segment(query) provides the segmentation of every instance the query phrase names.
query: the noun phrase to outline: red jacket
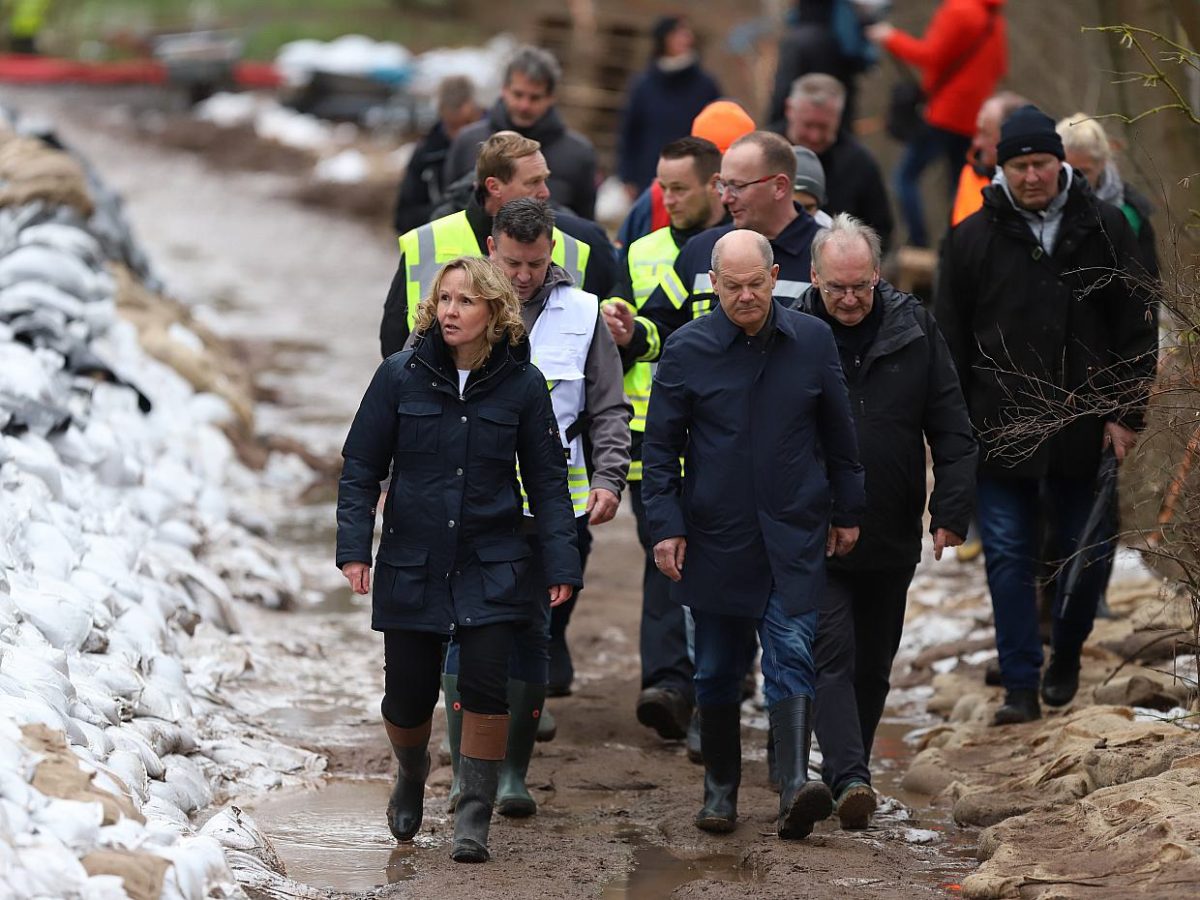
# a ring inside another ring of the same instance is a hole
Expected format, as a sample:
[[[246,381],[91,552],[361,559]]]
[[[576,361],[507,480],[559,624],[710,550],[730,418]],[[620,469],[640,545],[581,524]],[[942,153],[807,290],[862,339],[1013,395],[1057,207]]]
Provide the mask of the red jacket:
[[[922,84],[928,98],[925,118],[931,125],[965,136],[973,135],[979,107],[994,91],[1007,69],[1007,47],[1006,26],[1002,11],[1005,0],[944,0],[935,12],[923,38],[916,38],[896,30],[884,45],[895,57],[921,70]],[[962,55],[976,45],[988,26],[989,18],[993,19],[990,32],[980,47],[963,63]],[[961,64],[947,80],[946,75],[957,64]]]

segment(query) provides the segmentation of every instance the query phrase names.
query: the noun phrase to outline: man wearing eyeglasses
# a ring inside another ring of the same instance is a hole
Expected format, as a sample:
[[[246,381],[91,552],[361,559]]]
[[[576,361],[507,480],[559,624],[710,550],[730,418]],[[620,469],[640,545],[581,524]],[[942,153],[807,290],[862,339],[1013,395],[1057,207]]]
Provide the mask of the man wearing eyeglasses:
[[[712,314],[683,326],[669,341],[653,381],[644,444],[644,494],[656,566],[673,582],[672,598],[691,609],[695,623],[695,685],[704,768],[704,804],[694,823],[705,832],[728,833],[736,827],[741,776],[741,680],[753,656],[753,634],[763,646],[762,669],[780,780],[778,832],[781,839],[801,839],[833,810],[829,787],[807,779],[814,675],[812,648],[827,558],[853,550],[865,497],[849,401],[830,327],[773,299],[778,272],[768,240],[745,228],[721,237],[711,255],[711,276],[719,291],[719,305]]]
[[[858,544],[847,556],[830,558],[814,651],[817,674],[815,729],[823,754],[822,778],[833,792],[842,828],[866,828],[876,804],[869,771],[870,751],[889,689],[892,663],[900,642],[908,588],[920,557],[926,494],[926,440],[933,454],[934,487],[929,506],[935,556],[940,559],[944,547],[961,545],[972,512],[977,449],[951,355],[931,315],[914,296],[903,294],[879,278],[881,239],[871,227],[843,212],[813,242],[812,285],[796,307],[825,321],[832,328],[848,387],[866,481],[867,505]]]
[[[797,160],[791,145],[777,134],[755,130],[734,142],[722,159],[720,176],[715,184],[733,223],[712,228],[690,239],[625,334],[613,336],[626,353],[644,361],[655,361],[670,334],[687,322],[711,312],[718,302],[709,274],[712,251],[719,239],[735,229],[751,229],[767,238],[780,271],[772,295],[786,305],[792,305],[809,285],[811,262],[810,247],[819,225],[792,199]]]

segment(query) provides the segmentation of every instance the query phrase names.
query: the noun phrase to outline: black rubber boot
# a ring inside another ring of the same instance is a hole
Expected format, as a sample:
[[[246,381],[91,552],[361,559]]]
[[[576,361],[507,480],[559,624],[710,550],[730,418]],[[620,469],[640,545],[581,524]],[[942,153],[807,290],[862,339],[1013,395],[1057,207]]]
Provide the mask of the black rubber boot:
[[[447,806],[448,811],[454,813],[460,793],[459,772],[462,725],[462,711],[461,698],[458,692],[458,675],[443,674],[442,680],[447,726],[447,737],[449,745],[452,770],[452,781]]]
[[[539,721],[544,706],[545,686],[509,679],[507,687],[510,721],[505,759],[501,765],[496,803],[498,812],[505,817],[521,818],[534,815],[537,810],[536,802],[527,789],[526,777],[536,739]]]
[[[808,780],[812,716],[812,699],[805,696],[797,696],[776,704],[769,709],[769,717],[774,736],[775,751],[780,781],[780,801],[778,827],[779,838],[792,840],[804,838],[810,834],[815,823],[828,817],[833,812],[833,799],[829,787],[819,780]]]
[[[774,731],[773,727],[769,726],[767,737],[766,759],[767,765],[767,775],[768,785],[772,791],[778,793],[780,790],[780,776],[775,744]]]
[[[1071,702],[1078,691],[1080,667],[1080,654],[1068,652],[1054,652],[1042,679],[1041,698],[1046,704],[1053,707],[1061,707]]]
[[[686,735],[686,753],[689,761],[696,764],[703,764],[703,759],[700,740],[699,709],[693,709]]]
[[[1042,718],[1038,699],[1038,691],[1033,689],[1016,689],[1006,691],[1005,702],[995,713],[993,719],[992,725],[1022,724]]]
[[[500,769],[507,743],[508,715],[483,715],[466,712],[463,718],[463,734],[459,767],[461,791],[455,814],[455,823],[451,857],[455,862],[486,862],[490,857],[487,845],[491,818],[498,785]]]
[[[729,833],[736,828],[738,791],[741,773],[740,703],[700,707],[700,732],[701,750],[705,768],[704,787],[704,805],[695,820],[696,827],[712,833]]]
[[[398,763],[398,773],[389,801],[386,812],[389,829],[397,841],[411,841],[420,828],[422,820],[425,783],[430,769],[428,746],[431,728],[431,720],[413,728],[401,728],[384,719],[384,723],[394,755]]]

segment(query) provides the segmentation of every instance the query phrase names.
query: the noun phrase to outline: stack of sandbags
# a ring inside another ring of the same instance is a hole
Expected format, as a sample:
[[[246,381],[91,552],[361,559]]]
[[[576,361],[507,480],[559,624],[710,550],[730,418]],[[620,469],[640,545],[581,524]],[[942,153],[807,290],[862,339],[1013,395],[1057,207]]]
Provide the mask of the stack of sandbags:
[[[247,597],[282,606],[299,587],[297,567],[284,554],[240,525],[230,505],[231,484],[256,477],[242,469],[221,426],[252,411],[229,400],[238,394],[210,372],[189,373],[208,393],[142,349],[137,328],[116,313],[119,284],[131,292],[143,260],[108,192],[92,190],[83,166],[42,140],[0,136],[0,884],[15,895],[73,898],[242,896],[217,840],[195,835],[188,816],[244,785],[274,785],[309,780],[324,764],[314,755],[284,748],[272,753],[255,743],[221,735],[206,659],[182,658],[179,645],[201,620],[235,630],[237,603]],[[175,339],[199,352],[182,320],[160,328],[156,340]]]

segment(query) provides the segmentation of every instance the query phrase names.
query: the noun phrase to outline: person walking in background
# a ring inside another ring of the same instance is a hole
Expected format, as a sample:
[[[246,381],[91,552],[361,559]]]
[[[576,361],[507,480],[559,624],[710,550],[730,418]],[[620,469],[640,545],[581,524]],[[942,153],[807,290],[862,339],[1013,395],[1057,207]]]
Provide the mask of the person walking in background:
[[[822,208],[831,215],[847,213],[871,226],[881,237],[886,251],[894,222],[888,195],[881,169],[867,148],[843,127],[846,94],[842,83],[829,75],[814,73],[798,78],[794,83],[786,104],[786,120],[781,132],[793,146],[805,147],[817,155],[824,172],[827,196]]]
[[[882,21],[867,28],[867,35],[899,60],[920,69],[920,84],[924,94],[923,123],[908,141],[895,175],[895,187],[911,246],[928,247],[930,242],[920,190],[920,175],[939,158],[947,164],[946,192],[953,191],[973,136],[978,110],[1007,71],[1007,31],[1002,9],[1006,0],[942,0],[922,38],[913,37]]]
[[[872,21],[884,4],[875,0],[797,0],[788,17],[789,27],[779,41],[776,71],[771,99],[765,120],[772,130],[780,130],[786,103],[796,79],[811,73],[822,73],[834,77],[844,86],[845,98],[843,122],[848,129],[857,110],[857,81],[859,76],[878,61],[878,51],[865,37],[862,23]]]
[[[593,219],[596,194],[596,162],[594,148],[588,139],[565,125],[555,105],[556,93],[562,78],[562,69],[552,54],[541,48],[525,46],[518,49],[506,66],[500,97],[482,120],[463,129],[451,144],[445,165],[444,184],[451,185],[474,169],[481,145],[491,135],[500,131],[512,131],[539,142],[550,170],[548,185],[552,201],[585,219]]]
[[[521,198],[547,199],[549,171],[539,143],[512,132],[498,132],[486,139],[476,162],[476,182],[464,210],[444,216],[399,237],[401,256],[386,297],[380,328],[380,348],[384,358],[404,347],[420,301],[441,264],[457,256],[486,255],[486,244],[497,211],[510,200]],[[563,213],[555,219],[554,262],[566,270],[576,285],[598,296],[607,296],[616,279],[616,254],[603,231],[596,223]]]
[[[983,204],[983,189],[992,183],[996,170],[996,149],[1003,121],[1015,110],[1029,104],[1028,100],[1010,91],[1001,91],[986,100],[980,108],[976,121],[975,131],[967,159],[961,169],[952,209],[950,222],[952,227],[980,209]]]
[[[695,622],[695,680],[704,768],[704,804],[694,823],[702,830],[725,834],[736,827],[741,769],[741,685],[753,656],[755,631],[761,640],[764,684],[780,777],[778,832],[781,839],[801,839],[833,810],[829,787],[807,778],[815,682],[812,651],[827,558],[853,549],[864,504],[863,478],[843,373],[830,329],[818,319],[792,311],[773,298],[778,274],[769,240],[747,228],[727,233],[712,247],[710,276],[720,301],[712,313],[682,327],[669,339],[653,381],[644,448],[644,493],[657,567],[672,581],[671,597],[691,609]]]
[[[1097,198],[1118,207],[1124,214],[1137,238],[1140,251],[1140,260],[1145,274],[1151,282],[1157,281],[1160,273],[1155,234],[1151,221],[1153,206],[1147,198],[1123,179],[1113,156],[1112,145],[1103,127],[1095,118],[1081,112],[1058,121],[1057,130],[1063,140],[1066,162],[1077,172],[1086,178]]]
[[[719,99],[721,92],[717,81],[700,66],[695,35],[686,19],[680,16],[664,16],[657,20],[652,30],[653,54],[650,65],[632,80],[622,114],[618,150],[618,174],[627,189],[631,201],[650,185],[655,176],[660,150],[670,142],[688,135],[695,117],[709,104]]]
[[[1080,547],[1103,455],[1111,451],[1118,465],[1136,442],[1155,368],[1156,335],[1145,290],[1136,280],[1123,277],[1139,260],[1137,241],[1122,211],[1095,198],[1086,180],[1063,162],[1065,152],[1053,120],[1032,105],[1014,111],[1001,127],[995,182],[984,191],[984,207],[954,228],[943,244],[936,298],[937,320],[946,338],[983,452],[977,480],[977,501],[1005,700],[992,719],[996,725],[1031,721],[1041,716],[1038,694],[1050,706],[1066,706],[1078,690],[1081,653],[1107,580],[1114,543],[1102,540]],[[1082,552],[1085,564],[1066,604],[1067,578],[1055,580],[1051,660],[1043,675],[1035,580],[1039,565],[1057,565]],[[1050,542],[1043,553],[1041,522],[1049,524]]]
[[[642,444],[652,380],[652,365],[625,353],[625,390],[635,410],[630,425],[632,438],[629,489],[639,540],[645,553],[640,631],[641,688],[636,707],[638,720],[668,741],[685,737],[694,704],[693,666],[689,657],[684,611],[669,597],[669,583],[655,565],[642,492]],[[727,215],[716,187],[722,154],[712,142],[687,136],[663,147],[656,174],[670,218],[670,225],[635,241],[628,249],[617,290],[603,308],[606,322],[614,337],[629,333],[635,316],[665,274],[670,271],[681,248],[695,235],[722,222]]]
[[[464,127],[479,120],[482,111],[475,99],[475,85],[468,76],[448,76],[439,83],[436,106],[439,120],[414,150],[399,189],[393,218],[395,231],[400,235],[430,221],[432,210],[441,202],[445,184],[443,176],[447,154],[452,141]]]
[[[973,506],[977,448],[952,358],[931,314],[918,299],[880,280],[881,241],[870,227],[842,213],[813,240],[812,287],[801,298],[796,308],[820,318],[832,328],[850,395],[865,478],[867,504],[858,543],[848,555],[830,560],[815,646],[817,676],[815,732],[823,754],[822,776],[833,792],[842,828],[866,828],[876,805],[870,774],[870,752],[890,687],[890,675],[904,626],[907,592],[920,557],[926,496],[926,441],[933,459],[933,492],[928,505],[936,558],[944,548],[961,544]]]
[[[517,296],[504,274],[486,259],[462,258],[448,262],[436,276],[416,318],[417,345],[382,362],[365,394],[343,447],[344,464],[338,490],[336,563],[358,595],[373,591],[372,628],[384,633],[385,694],[382,703],[383,722],[400,769],[387,808],[388,826],[398,841],[411,841],[421,826],[432,713],[439,693],[444,643],[453,635],[461,649],[460,693],[463,709],[459,799],[451,855],[456,862],[486,861],[488,832],[509,726],[507,691],[509,658],[517,628],[536,614],[522,583],[529,568],[530,545],[523,533],[521,486],[529,499],[541,546],[541,586],[553,606],[568,601],[582,582],[563,446],[544,374],[532,365]],[[383,511],[383,534],[372,580],[371,565],[376,503],[390,471],[392,478]]]

